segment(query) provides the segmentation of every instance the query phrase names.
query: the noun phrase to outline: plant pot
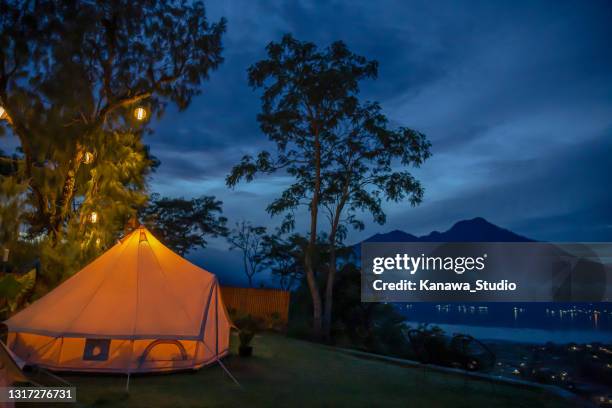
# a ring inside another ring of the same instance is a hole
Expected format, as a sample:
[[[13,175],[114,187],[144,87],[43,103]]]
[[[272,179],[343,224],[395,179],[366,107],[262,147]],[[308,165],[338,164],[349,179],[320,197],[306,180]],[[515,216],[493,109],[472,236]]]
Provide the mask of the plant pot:
[[[240,346],[239,349],[239,355],[242,357],[247,357],[251,356],[253,351],[253,347],[251,346]]]

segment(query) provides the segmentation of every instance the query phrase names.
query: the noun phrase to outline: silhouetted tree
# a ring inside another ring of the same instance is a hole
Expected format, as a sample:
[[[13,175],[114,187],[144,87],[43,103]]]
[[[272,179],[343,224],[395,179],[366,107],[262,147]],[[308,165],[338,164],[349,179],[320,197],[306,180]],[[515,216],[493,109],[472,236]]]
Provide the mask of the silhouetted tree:
[[[263,242],[264,264],[278,280],[282,290],[289,290],[293,289],[296,283],[301,281],[304,274],[304,263],[303,261],[305,249],[309,240],[298,234],[294,234],[284,239],[280,234],[265,235]]]
[[[337,122],[336,126],[330,130],[329,138],[334,145],[328,165],[322,169],[321,202],[326,211],[329,223],[329,246],[330,258],[325,291],[323,323],[324,335],[329,338],[332,319],[333,289],[337,266],[336,252],[346,234],[346,226],[350,225],[358,229],[363,229],[363,223],[355,216],[364,212],[371,214],[375,222],[383,224],[386,219],[382,206],[383,200],[401,201],[406,200],[413,206],[421,202],[423,195],[423,189],[421,185],[406,168],[410,166],[419,167],[430,155],[430,144],[424,135],[411,129],[403,127],[393,129],[388,127],[388,120],[377,103],[365,103],[352,106],[344,118]]]
[[[352,53],[343,42],[336,42],[321,51],[312,43],[299,41],[286,34],[280,42],[271,42],[267,47],[267,57],[250,67],[248,72],[250,85],[254,88],[263,88],[262,101],[262,112],[257,116],[261,129],[276,146],[276,155],[263,151],[255,158],[246,155],[226,179],[228,186],[235,186],[241,179],[252,180],[256,173],[271,173],[281,169],[294,178],[294,182],[266,210],[272,214],[287,213],[284,228],[289,230],[293,225],[293,214],[300,205],[306,205],[310,213],[308,245],[304,261],[304,268],[313,304],[313,335],[318,338],[321,332],[322,314],[322,302],[313,261],[318,232],[319,208],[321,204],[322,172],[332,158],[333,145],[332,132],[337,125],[357,104],[358,82],[365,78],[376,77],[378,63]]]
[[[348,346],[381,354],[409,358],[413,358],[409,342],[404,332],[407,327],[405,323],[406,318],[399,313],[397,308],[392,304],[373,302],[361,302],[361,273],[358,266],[350,262],[346,262],[341,264],[337,279],[337,283],[334,287],[334,298],[332,322],[334,330],[334,342],[343,346]]]
[[[217,200],[212,196],[203,196],[191,199],[160,197],[154,194],[149,205],[142,210],[140,215],[145,225],[166,245],[178,253],[184,255],[196,247],[205,248],[207,244],[206,237],[214,237],[225,236],[228,232],[226,226],[227,219],[220,215],[222,211],[222,202]]]
[[[266,227],[254,226],[250,223],[246,221],[237,222],[235,228],[228,234],[227,239],[230,244],[230,250],[239,250],[242,252],[244,272],[248,279],[249,287],[253,287],[253,278],[257,273],[261,272],[264,265],[264,242],[266,231]]]

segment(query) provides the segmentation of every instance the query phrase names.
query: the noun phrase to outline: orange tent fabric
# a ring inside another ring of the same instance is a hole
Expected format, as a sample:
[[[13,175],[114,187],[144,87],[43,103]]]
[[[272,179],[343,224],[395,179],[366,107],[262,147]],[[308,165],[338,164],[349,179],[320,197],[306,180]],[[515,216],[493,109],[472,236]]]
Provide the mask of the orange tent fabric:
[[[17,383],[29,381],[22,371],[21,371],[25,364],[16,356],[0,341],[0,387],[9,386]]]
[[[54,370],[130,373],[195,369],[215,361],[228,352],[231,323],[224,305],[216,276],[192,264],[163,245],[145,227],[140,227],[83,269],[43,297],[5,322],[9,329],[8,346],[18,356],[28,363]]]

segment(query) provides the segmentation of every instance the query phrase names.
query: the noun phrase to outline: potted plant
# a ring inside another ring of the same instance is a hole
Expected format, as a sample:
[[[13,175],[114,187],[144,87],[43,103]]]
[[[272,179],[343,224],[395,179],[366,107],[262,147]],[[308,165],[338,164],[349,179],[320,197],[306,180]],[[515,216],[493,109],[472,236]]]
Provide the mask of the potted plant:
[[[253,348],[250,344],[255,334],[252,330],[240,329],[239,334],[240,345],[239,346],[239,355],[242,357],[248,357],[252,355]]]
[[[260,324],[258,320],[254,318],[250,315],[246,315],[248,316],[236,320],[236,324],[239,330],[239,338],[240,342],[239,347],[239,355],[242,357],[248,357],[252,355],[253,349],[251,342],[255,335],[259,330]]]

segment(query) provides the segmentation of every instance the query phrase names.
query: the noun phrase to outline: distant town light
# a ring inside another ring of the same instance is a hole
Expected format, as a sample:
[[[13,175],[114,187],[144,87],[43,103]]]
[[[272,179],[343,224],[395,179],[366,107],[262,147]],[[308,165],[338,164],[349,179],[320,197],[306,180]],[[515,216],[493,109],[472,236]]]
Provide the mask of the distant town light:
[[[83,157],[83,158],[82,162],[85,164],[89,164],[93,162],[94,158],[94,157],[93,153],[89,152],[86,152]]]
[[[142,121],[146,119],[147,115],[147,112],[143,107],[139,107],[134,110],[134,116],[138,121]]]
[[[98,222],[98,213],[94,211],[90,213],[89,220],[92,224],[94,224]]]

